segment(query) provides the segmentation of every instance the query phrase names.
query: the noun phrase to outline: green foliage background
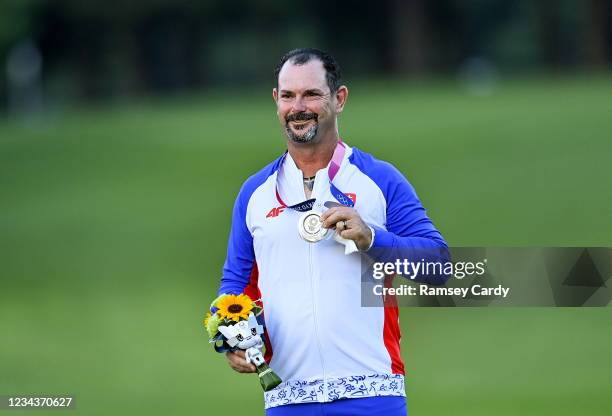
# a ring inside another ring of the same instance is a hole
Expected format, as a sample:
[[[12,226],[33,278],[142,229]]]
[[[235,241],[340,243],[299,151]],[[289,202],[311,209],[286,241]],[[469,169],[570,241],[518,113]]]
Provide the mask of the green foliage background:
[[[0,120],[0,394],[75,394],[78,415],[262,414],[263,399],[256,377],[234,374],[208,344],[200,321],[218,285],[233,200],[243,180],[283,151],[284,145],[267,87],[249,92],[226,90],[204,96],[83,109],[31,121]],[[352,84],[348,106],[341,119],[341,134],[346,141],[393,163],[411,180],[434,221],[452,245],[560,246],[585,245],[612,245],[612,179],[611,78],[532,79],[504,82],[489,96],[473,96],[449,81],[416,86],[384,80]],[[410,413],[416,415],[607,415],[612,413],[611,309],[520,308],[434,309],[402,309],[403,355],[407,365],[407,389]]]

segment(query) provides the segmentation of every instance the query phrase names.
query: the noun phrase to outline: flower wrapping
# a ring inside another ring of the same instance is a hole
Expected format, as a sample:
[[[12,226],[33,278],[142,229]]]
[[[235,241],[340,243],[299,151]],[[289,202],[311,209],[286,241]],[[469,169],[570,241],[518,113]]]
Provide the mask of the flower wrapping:
[[[246,361],[255,365],[263,391],[268,391],[279,385],[282,381],[268,366],[263,357],[264,344],[261,337],[264,332],[263,319],[259,318],[263,310],[259,301],[254,301],[246,294],[233,295],[229,294],[222,294],[213,301],[203,323],[209,338],[209,342],[213,344],[216,351],[221,352],[244,350]]]

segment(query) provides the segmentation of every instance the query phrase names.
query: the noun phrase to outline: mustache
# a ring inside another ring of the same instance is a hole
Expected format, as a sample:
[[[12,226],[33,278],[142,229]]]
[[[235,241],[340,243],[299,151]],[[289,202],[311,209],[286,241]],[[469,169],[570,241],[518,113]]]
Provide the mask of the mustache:
[[[318,120],[318,116],[316,113],[312,113],[301,112],[293,114],[287,116],[286,118],[286,122],[288,123],[292,121],[303,121],[312,120],[316,121]]]

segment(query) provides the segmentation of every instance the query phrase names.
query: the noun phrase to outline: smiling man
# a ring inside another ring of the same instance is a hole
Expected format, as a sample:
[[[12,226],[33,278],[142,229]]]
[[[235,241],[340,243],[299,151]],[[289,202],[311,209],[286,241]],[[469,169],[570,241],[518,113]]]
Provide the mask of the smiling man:
[[[398,170],[341,140],[338,129],[338,117],[347,103],[348,89],[341,82],[339,65],[330,55],[315,49],[297,49],[283,56],[276,70],[277,84],[272,93],[280,123],[286,136],[287,152],[247,180],[241,188],[233,210],[232,225],[219,293],[246,293],[254,298],[261,298],[265,310],[266,340],[266,362],[285,382],[265,394],[266,415],[377,415],[394,416],[405,415],[404,367],[400,352],[400,335],[397,307],[361,307],[361,253],[374,247],[445,248],[447,244],[427,216],[412,187]],[[255,367],[245,361],[243,351],[226,353],[230,366],[238,372],[255,372]]]

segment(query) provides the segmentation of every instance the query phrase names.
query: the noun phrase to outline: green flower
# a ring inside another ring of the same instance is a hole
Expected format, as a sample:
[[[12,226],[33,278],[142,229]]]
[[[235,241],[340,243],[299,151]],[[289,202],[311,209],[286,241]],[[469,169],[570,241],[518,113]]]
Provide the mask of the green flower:
[[[220,319],[219,317],[216,313],[212,315],[206,320],[206,329],[210,338],[212,338],[217,334],[219,325],[220,325]]]

